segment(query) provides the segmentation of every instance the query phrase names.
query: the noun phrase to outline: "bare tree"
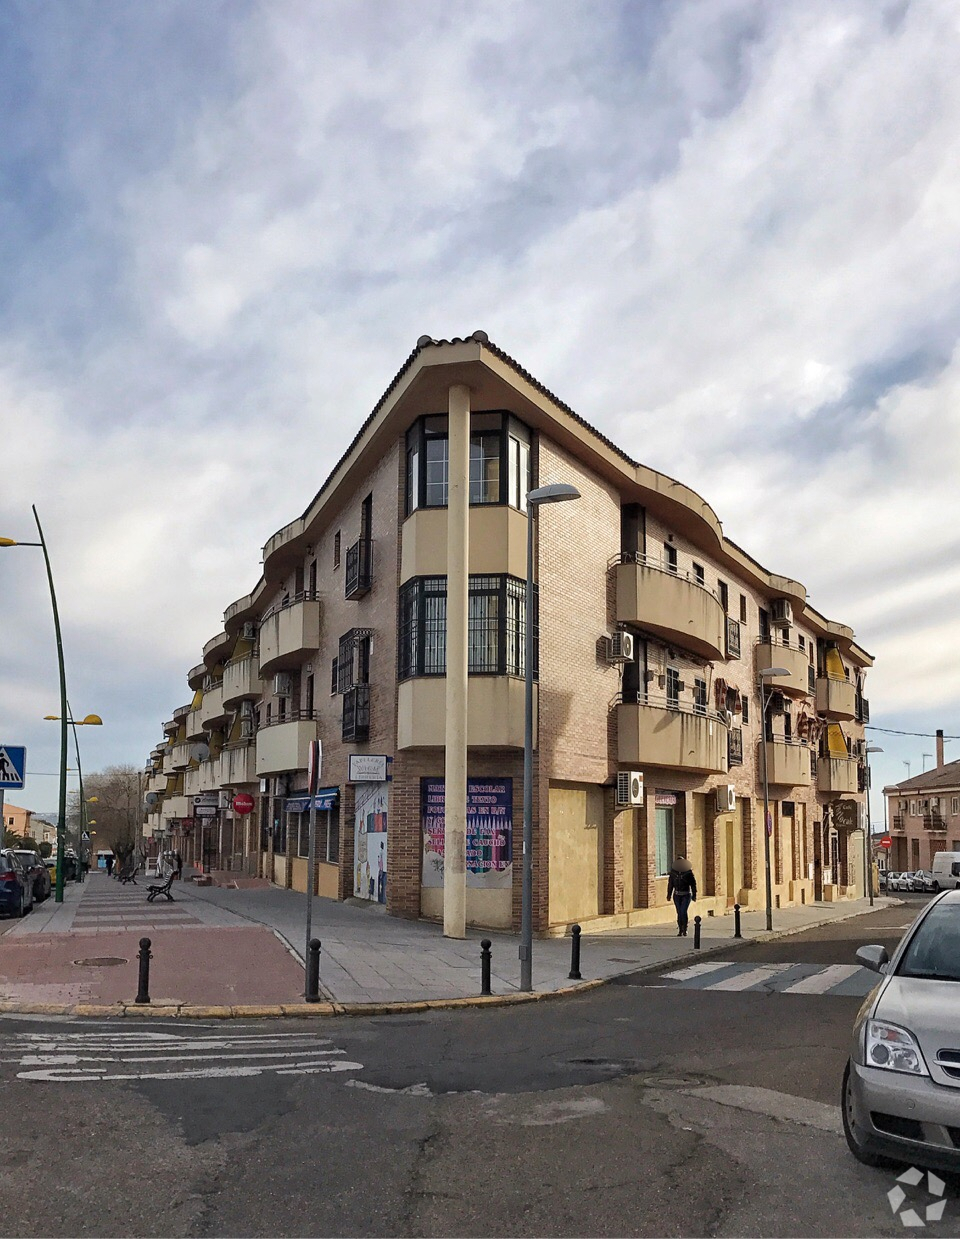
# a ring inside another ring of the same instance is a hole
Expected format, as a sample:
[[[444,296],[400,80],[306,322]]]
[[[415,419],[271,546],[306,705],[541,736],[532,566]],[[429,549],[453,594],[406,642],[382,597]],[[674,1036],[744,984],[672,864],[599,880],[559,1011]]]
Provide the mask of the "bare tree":
[[[116,857],[118,866],[121,870],[142,844],[142,772],[132,765],[116,765],[84,777],[84,793],[88,802],[95,797],[97,802],[87,805],[86,821],[95,820],[95,847],[91,845],[91,851],[111,849]],[[80,825],[80,807],[78,794],[73,797],[67,822],[78,830]]]

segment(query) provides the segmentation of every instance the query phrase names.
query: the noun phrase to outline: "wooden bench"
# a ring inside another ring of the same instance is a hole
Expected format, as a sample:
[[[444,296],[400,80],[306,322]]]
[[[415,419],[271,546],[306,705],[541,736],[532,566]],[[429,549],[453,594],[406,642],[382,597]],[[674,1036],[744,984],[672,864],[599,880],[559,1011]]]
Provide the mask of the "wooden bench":
[[[163,896],[169,901],[173,902],[174,898],[170,892],[173,880],[173,874],[171,873],[163,884],[149,885],[148,890],[147,902],[152,902],[159,896]]]

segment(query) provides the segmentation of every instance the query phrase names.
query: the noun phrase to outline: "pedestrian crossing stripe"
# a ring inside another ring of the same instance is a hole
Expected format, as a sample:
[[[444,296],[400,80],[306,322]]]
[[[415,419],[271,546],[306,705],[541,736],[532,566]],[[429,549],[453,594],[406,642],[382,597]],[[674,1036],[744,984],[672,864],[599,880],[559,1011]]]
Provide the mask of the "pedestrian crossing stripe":
[[[748,964],[725,961],[706,961],[662,974],[651,984],[672,983],[671,987],[724,993],[774,992],[786,994],[864,997],[878,982],[877,974],[857,964],[818,965],[806,963]]]

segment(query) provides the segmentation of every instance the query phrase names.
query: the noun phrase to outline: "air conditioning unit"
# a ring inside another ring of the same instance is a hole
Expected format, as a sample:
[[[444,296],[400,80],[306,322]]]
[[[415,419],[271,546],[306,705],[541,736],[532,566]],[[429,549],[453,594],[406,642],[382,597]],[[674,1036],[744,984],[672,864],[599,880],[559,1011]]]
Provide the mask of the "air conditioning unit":
[[[718,813],[723,813],[735,811],[736,806],[736,799],[735,790],[733,785],[726,785],[716,787],[716,809]]]
[[[644,796],[643,773],[636,771],[622,771],[617,773],[616,802],[618,807],[639,807],[643,805]]]
[[[292,683],[290,674],[286,672],[277,672],[274,678],[273,692],[275,696],[282,697],[287,697],[291,696],[292,690]]]
[[[247,622],[242,625],[241,634],[241,638],[248,641],[255,641],[257,636],[257,625],[253,622]]]
[[[634,660],[634,636],[628,632],[618,631],[608,638],[608,661],[612,663],[623,663]]]
[[[771,619],[774,624],[783,625],[790,625],[793,619],[792,610],[792,606],[790,600],[785,598],[773,599],[771,605]]]

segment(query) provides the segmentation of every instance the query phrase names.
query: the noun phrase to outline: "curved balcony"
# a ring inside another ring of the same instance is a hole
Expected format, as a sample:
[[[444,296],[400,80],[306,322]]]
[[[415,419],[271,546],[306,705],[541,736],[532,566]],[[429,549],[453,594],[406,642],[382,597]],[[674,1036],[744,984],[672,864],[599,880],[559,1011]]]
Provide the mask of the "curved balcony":
[[[792,696],[808,696],[810,688],[808,670],[810,665],[808,653],[795,645],[791,646],[768,640],[756,644],[756,670],[758,675],[763,670],[774,667],[781,667],[788,670],[789,675],[765,678],[763,682],[770,688],[778,690]]]
[[[714,713],[702,712],[669,705],[665,699],[649,699],[643,702],[617,704],[618,759],[621,764],[633,767],[655,766],[701,773],[725,773],[728,768],[728,725],[726,719]]]
[[[222,687],[223,706],[228,709],[245,699],[255,699],[261,696],[262,689],[258,656],[253,653],[228,662],[224,667]]]
[[[809,748],[797,742],[773,739],[765,742],[766,748],[767,778],[768,784],[792,787],[799,786],[809,786],[812,780]],[[763,770],[758,760],[758,770]]]
[[[205,740],[206,736],[202,722],[202,704],[195,709],[191,709],[184,722],[184,733],[187,740],[195,742]]]
[[[256,777],[307,770],[309,743],[318,738],[318,724],[315,716],[299,715],[294,718],[261,726],[256,735]]]
[[[240,741],[242,742],[225,747],[220,757],[222,786],[233,787],[254,783],[257,779],[256,758],[256,745],[254,741]]]
[[[856,685],[846,678],[828,675],[816,679],[816,692],[817,712],[826,718],[840,720],[852,720],[856,714]]]
[[[173,715],[173,720],[175,724],[179,725],[186,717],[190,712],[192,707],[189,703],[174,710]]]
[[[187,681],[190,688],[194,690],[201,688],[205,677],[210,673],[205,663],[201,663],[191,668],[187,675]]]
[[[314,656],[320,647],[321,605],[318,595],[306,592],[290,601],[272,609],[264,617],[260,625],[259,653],[261,678],[265,678],[280,670],[294,669]]]
[[[660,562],[638,553],[622,556],[617,564],[617,621],[638,626],[680,647],[710,660],[723,660],[726,654],[726,617],[718,598],[694,577],[665,568]]]
[[[204,692],[201,704],[199,709],[201,726],[205,730],[210,730],[220,725],[226,721],[228,716],[224,703],[223,682],[218,679],[209,689]]]
[[[195,746],[191,743],[182,743],[173,746],[170,752],[169,763],[173,771],[176,772],[187,769],[192,761],[191,749]],[[167,770],[167,762],[164,769]]]
[[[475,675],[469,677],[467,742],[469,747],[524,748],[524,680],[515,677]],[[403,680],[398,687],[398,748],[441,747],[445,744],[445,676],[428,676]],[[537,717],[538,686],[534,684],[534,721]],[[538,743],[534,726],[534,744]]]
[[[227,656],[235,641],[235,637],[223,631],[207,642],[203,648],[203,659],[208,670]]]
[[[822,793],[846,794],[858,792],[858,763],[856,758],[829,758],[820,757],[817,764],[817,790]]]

